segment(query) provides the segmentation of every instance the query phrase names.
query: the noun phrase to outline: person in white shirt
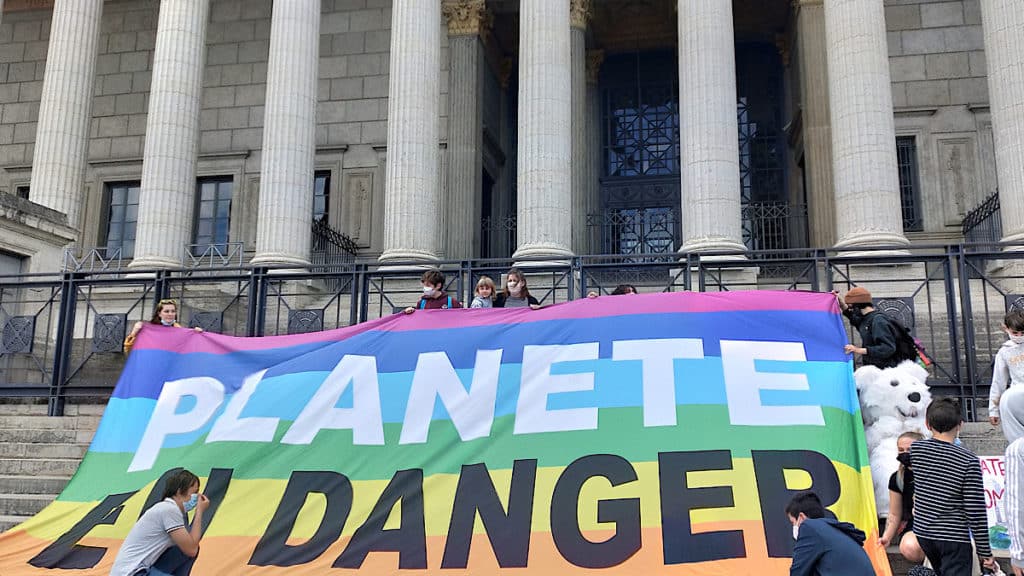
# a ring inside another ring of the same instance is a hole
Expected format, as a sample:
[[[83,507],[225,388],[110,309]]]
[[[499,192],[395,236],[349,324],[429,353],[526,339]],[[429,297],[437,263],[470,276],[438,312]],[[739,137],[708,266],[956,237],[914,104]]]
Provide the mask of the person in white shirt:
[[[1001,419],[1000,415],[1003,395],[1012,387],[1024,383],[1024,313],[1020,310],[1014,309],[1007,313],[1004,319],[1003,328],[1007,335],[1008,339],[998,350],[994,361],[993,373],[990,391],[989,406],[990,421],[994,425],[998,425]],[[1004,426],[1004,436],[1010,437]]]
[[[164,492],[164,499],[147,510],[133,527],[123,542],[110,572],[110,576],[170,576],[167,572],[154,568],[154,564],[171,546],[177,546],[185,556],[193,558],[198,554],[202,530],[203,515],[210,503],[207,497],[199,493],[199,477],[184,469],[168,478]],[[187,514],[194,509],[195,513],[191,528],[187,529]]]

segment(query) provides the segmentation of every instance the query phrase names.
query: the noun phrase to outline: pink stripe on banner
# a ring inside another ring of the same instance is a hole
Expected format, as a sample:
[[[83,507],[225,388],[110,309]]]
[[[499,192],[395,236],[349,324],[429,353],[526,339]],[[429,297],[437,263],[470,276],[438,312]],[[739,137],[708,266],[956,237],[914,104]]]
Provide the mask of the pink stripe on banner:
[[[522,324],[536,322],[647,314],[761,311],[812,311],[840,314],[836,297],[828,293],[789,291],[741,291],[735,292],[701,293],[685,292],[614,296],[604,296],[594,299],[581,299],[532,310],[528,308],[502,309],[420,310],[410,315],[398,314],[339,329],[306,334],[249,338],[207,333],[200,334],[184,328],[175,329],[148,325],[139,335],[134,349],[156,349],[182,353],[198,352],[216,354],[245,350],[260,350],[312,344],[338,342],[370,331],[404,331],[441,330],[490,325]]]

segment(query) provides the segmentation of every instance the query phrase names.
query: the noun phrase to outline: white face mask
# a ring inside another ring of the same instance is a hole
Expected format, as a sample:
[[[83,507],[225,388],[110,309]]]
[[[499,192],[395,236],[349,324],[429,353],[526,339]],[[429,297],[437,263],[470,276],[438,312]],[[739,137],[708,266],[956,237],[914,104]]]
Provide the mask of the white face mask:
[[[436,293],[435,289],[432,287],[425,287],[427,286],[423,287],[423,294],[428,297],[433,297]]]
[[[799,528],[800,528],[799,524],[793,525],[793,529],[792,533],[794,541],[795,540],[797,540],[799,535]]]
[[[516,283],[509,283],[508,286],[509,292],[512,294],[518,294],[521,292],[522,288],[520,284]]]
[[[1008,334],[1010,341],[1017,345],[1024,344],[1024,336],[1015,336]]]

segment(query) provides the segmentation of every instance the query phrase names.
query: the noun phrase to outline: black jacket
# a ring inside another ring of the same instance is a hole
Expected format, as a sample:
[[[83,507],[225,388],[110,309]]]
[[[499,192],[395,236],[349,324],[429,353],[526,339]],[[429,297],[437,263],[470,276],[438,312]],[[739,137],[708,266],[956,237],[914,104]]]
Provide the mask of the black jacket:
[[[851,524],[828,518],[808,519],[801,523],[798,538],[795,544],[790,572],[791,576],[874,576],[875,571],[867,554],[863,548],[866,534]]]
[[[863,364],[886,368],[894,367],[900,363],[902,359],[897,356],[897,333],[893,322],[880,312],[874,310],[858,318],[853,313],[851,308],[843,311],[854,328],[858,330],[862,341],[862,347],[866,349],[867,353],[863,358]]]

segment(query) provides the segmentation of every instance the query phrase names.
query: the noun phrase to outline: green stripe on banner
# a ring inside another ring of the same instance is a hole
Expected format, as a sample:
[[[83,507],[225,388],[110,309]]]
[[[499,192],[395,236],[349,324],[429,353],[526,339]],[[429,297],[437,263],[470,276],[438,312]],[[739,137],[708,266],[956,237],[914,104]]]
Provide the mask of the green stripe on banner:
[[[621,456],[633,462],[655,462],[659,451],[731,450],[734,458],[749,458],[751,450],[813,450],[857,470],[867,465],[866,450],[861,440],[859,452],[848,440],[860,427],[860,413],[850,414],[840,409],[822,408],[828,432],[818,426],[730,426],[726,406],[688,405],[677,408],[677,426],[644,428],[642,408],[601,409],[599,430],[513,436],[514,415],[495,419],[491,438],[462,442],[450,422],[439,421],[432,423],[427,444],[398,445],[401,424],[385,425],[386,446],[353,446],[350,430],[321,431],[311,445],[286,445],[278,443],[291,422],[280,422],[274,443],[249,443],[229,442],[163,449],[151,471],[125,474],[133,455],[125,453],[88,453],[73,481],[58,498],[63,501],[94,501],[111,494],[130,491],[157,477],[164,471],[181,465],[204,476],[210,468],[235,468],[234,479],[287,479],[295,469],[340,471],[352,480],[389,480],[396,470],[420,468],[427,474],[459,474],[462,463],[484,463],[493,470],[508,469],[516,459],[537,459],[539,467],[560,467],[596,451]]]

